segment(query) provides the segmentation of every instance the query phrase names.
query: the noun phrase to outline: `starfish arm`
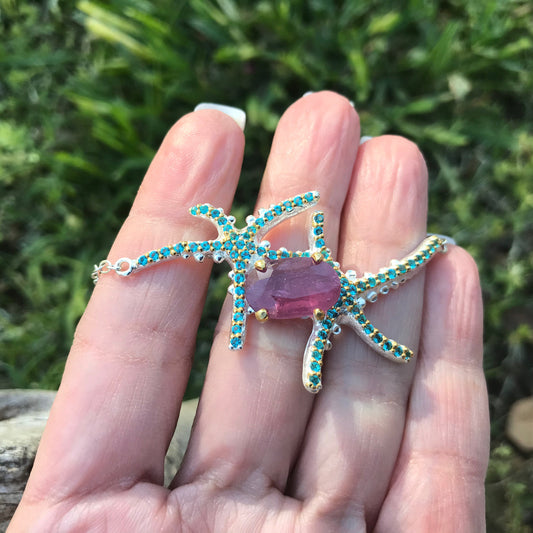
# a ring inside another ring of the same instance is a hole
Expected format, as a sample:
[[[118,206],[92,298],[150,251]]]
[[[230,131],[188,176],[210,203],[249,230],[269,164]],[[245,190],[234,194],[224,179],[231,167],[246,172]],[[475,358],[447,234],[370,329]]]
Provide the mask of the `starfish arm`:
[[[312,252],[320,252],[325,259],[330,259],[331,255],[331,251],[327,248],[325,243],[324,226],[325,216],[323,211],[317,211],[313,213],[312,223],[308,238],[309,248]]]
[[[353,284],[357,291],[357,296],[372,302],[376,301],[378,294],[387,294],[390,289],[395,289],[418,273],[437,253],[446,251],[446,241],[443,237],[435,235],[431,235],[424,239],[421,243],[415,250],[400,260],[393,260],[388,267],[384,267],[374,274],[367,274],[355,280]]]
[[[233,264],[231,279],[232,277],[232,284],[230,292],[233,294],[233,305],[230,334],[229,349],[236,350],[242,349],[245,341],[246,333],[246,323],[248,308],[248,303],[246,299],[245,287],[248,262],[240,259]]]
[[[309,392],[318,393],[322,387],[322,368],[325,351],[331,349],[331,343],[329,339],[332,333],[336,333],[341,330],[336,324],[336,318],[339,314],[332,308],[321,321],[313,316],[313,328],[307,343],[304,355],[302,371],[302,381],[304,386]]]
[[[247,303],[244,294],[240,295],[235,293],[235,284],[233,287],[233,304],[229,344],[229,350],[241,350],[244,344],[246,335]]]
[[[204,204],[198,204],[190,208],[189,211],[193,216],[206,219],[213,223],[219,232],[219,237],[221,237],[224,231],[229,231],[233,230],[233,225],[235,221],[234,217],[226,215],[223,209],[212,206],[211,204],[206,203]]]
[[[340,316],[337,322],[345,324],[353,329],[367,345],[379,354],[394,362],[407,363],[413,356],[413,351],[409,348],[387,337],[376,328],[356,305],[351,312]]]
[[[207,241],[183,241],[157,249],[152,250],[141,255],[136,260],[132,260],[135,270],[146,268],[154,265],[166,260],[181,258],[186,259],[192,256],[200,263],[207,257],[213,256],[218,263],[225,258],[223,251],[221,240],[209,240]]]
[[[257,217],[251,215],[246,219],[248,231],[251,227],[255,236],[258,245],[265,234],[278,224],[285,220],[298,214],[316,204],[319,199],[319,193],[315,191],[311,191],[283,201],[277,204],[273,204],[267,209],[259,209],[259,213]]]

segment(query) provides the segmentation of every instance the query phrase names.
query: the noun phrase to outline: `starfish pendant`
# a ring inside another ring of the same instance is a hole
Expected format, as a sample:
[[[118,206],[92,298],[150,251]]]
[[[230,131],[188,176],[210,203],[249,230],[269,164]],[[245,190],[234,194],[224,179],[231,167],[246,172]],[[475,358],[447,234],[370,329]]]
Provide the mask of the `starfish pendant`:
[[[363,311],[367,302],[375,302],[379,295],[385,295],[413,276],[433,258],[438,251],[445,252],[447,243],[445,237],[429,234],[412,253],[400,260],[395,260],[374,274],[367,273],[359,278],[353,270],[342,271],[338,262],[334,261],[324,239],[324,213],[318,211],[313,214],[307,251],[290,251],[284,248],[273,250],[263,236],[283,220],[298,214],[316,204],[319,199],[319,192],[311,191],[260,210],[257,217],[249,215],[246,219],[246,228],[235,229],[235,218],[224,213],[223,209],[207,204],[198,204],[190,209],[190,214],[210,220],[218,228],[218,236],[215,240],[195,241],[183,241],[143,254],[135,260],[122,258],[114,266],[106,260],[96,267],[92,277],[96,282],[100,274],[110,270],[126,275],[168,259],[193,257],[201,263],[208,256],[218,263],[225,261],[232,267],[229,276],[232,282],[228,290],[233,295],[233,306],[229,345],[230,350],[241,350],[245,341],[247,316],[253,313],[260,322],[272,318],[292,318],[290,311],[283,316],[269,316],[279,303],[282,308],[291,298],[291,290],[298,292],[294,260],[298,258],[309,258],[306,263],[309,267],[323,263],[322,271],[327,268],[330,306],[324,309],[317,307],[301,314],[300,318],[312,317],[313,326],[304,354],[302,378],[305,389],[316,394],[322,387],[322,368],[325,351],[331,349],[331,337],[341,332],[340,324],[348,325],[375,351],[393,361],[406,363],[414,356],[411,349],[387,337],[369,322]],[[272,271],[277,268],[291,270],[292,274],[279,275],[273,285],[286,284],[280,291],[272,291],[266,299],[274,305],[270,311],[266,308],[252,305],[246,293],[251,288],[250,273]],[[298,308],[298,294],[292,294],[292,309]],[[312,272],[305,265],[303,272]]]

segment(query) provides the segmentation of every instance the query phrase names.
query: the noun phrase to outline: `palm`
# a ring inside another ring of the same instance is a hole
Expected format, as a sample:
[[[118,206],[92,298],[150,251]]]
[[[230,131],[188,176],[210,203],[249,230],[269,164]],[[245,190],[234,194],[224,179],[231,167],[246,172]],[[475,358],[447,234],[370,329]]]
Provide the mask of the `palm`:
[[[488,451],[486,394],[481,364],[481,303],[475,267],[465,252],[457,248],[430,264],[426,271],[367,311],[373,322],[404,344],[419,349],[416,362],[399,366],[379,357],[348,331],[339,336],[325,363],[324,391],[314,397],[301,385],[301,359],[309,326],[304,322],[268,321],[265,325],[249,320],[246,346],[242,352],[227,351],[231,306],[226,301],[214,343],[199,409],[184,462],[170,488],[162,487],[163,461],[188,378],[196,330],[210,267],[178,260],[126,279],[110,276],[101,279],[78,329],[66,371],[24,498],[11,527],[13,531],[26,531],[38,523],[40,530],[153,531],[480,531],[483,527],[483,481]],[[277,130],[258,201],[260,207],[311,189],[321,191],[328,243],[341,265],[361,272],[375,270],[410,251],[425,236],[427,180],[423,159],[412,144],[395,137],[375,138],[357,151],[359,132],[357,116],[346,100],[332,93],[319,93],[298,101],[284,116]],[[229,210],[242,159],[243,135],[232,120],[217,111],[202,111],[186,116],[172,129],[151,166],[131,212],[111,252],[114,259],[184,238],[200,238],[212,229],[205,222],[193,227],[184,207],[206,201]],[[308,219],[302,215],[274,229],[268,238],[276,248],[305,249]]]

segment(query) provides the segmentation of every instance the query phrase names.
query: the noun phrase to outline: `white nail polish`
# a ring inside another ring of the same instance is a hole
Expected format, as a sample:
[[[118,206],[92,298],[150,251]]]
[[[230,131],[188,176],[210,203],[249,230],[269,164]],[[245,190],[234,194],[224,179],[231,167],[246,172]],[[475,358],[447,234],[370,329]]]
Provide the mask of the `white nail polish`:
[[[315,91],[308,91],[304,93],[303,96],[303,97],[308,96],[315,93],[313,92]]]
[[[372,136],[362,136],[360,140],[359,145],[361,145],[365,143],[373,138]]]
[[[245,111],[239,108],[235,107],[229,106],[213,103],[205,103],[205,102],[197,105],[194,110],[195,111],[206,109],[212,109],[220,111],[224,113],[234,119],[241,129],[244,130],[246,122],[246,115]]]
[[[350,100],[349,101],[350,104],[354,109],[355,107],[354,101]]]

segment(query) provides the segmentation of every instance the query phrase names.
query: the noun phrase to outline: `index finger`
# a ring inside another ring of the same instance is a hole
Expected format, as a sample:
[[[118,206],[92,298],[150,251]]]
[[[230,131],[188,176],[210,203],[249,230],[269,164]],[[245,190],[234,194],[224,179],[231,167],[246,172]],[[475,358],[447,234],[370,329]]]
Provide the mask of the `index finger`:
[[[189,375],[195,338],[211,266],[179,259],[127,278],[109,274],[100,280],[77,330],[60,389],[43,437],[28,491],[62,497],[139,479],[162,483],[165,452],[172,435]],[[203,110],[185,116],[170,130],[149,169],[131,211],[110,252],[113,261],[122,256],[136,257],[141,253],[190,238],[208,238],[214,230],[208,223],[191,218],[187,207],[200,202],[211,202],[229,210],[240,171],[244,144],[243,133],[234,120],[217,111]]]

